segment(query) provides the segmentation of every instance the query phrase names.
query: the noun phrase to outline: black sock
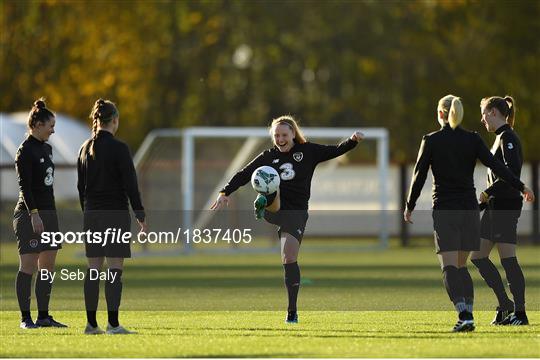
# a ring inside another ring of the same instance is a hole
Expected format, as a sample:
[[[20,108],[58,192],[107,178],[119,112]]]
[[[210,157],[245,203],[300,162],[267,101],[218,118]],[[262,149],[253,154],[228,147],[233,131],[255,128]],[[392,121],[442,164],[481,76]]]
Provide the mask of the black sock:
[[[476,259],[471,259],[471,261],[478,269],[480,274],[485,281],[488,286],[492,289],[496,296],[498,300],[500,308],[506,310],[512,310],[510,309],[506,309],[511,302],[507,294],[501,277],[499,272],[496,267],[491,261],[488,257],[484,258]]]
[[[458,269],[459,273],[460,274],[463,286],[464,297],[466,305],[467,311],[471,313],[473,312],[474,296],[474,288],[472,279],[468,270],[466,266]]]
[[[297,262],[287,264],[283,264],[285,272],[285,283],[288,293],[288,311],[297,311],[297,299],[299,290],[300,282],[300,270]]]
[[[88,323],[94,327],[98,326],[96,318],[96,313],[98,305],[99,295],[99,278],[94,280],[90,280],[90,269],[88,269],[86,275],[84,283],[84,291],[85,305]]]
[[[52,283],[48,280],[43,280],[41,276],[41,271],[44,271],[44,269],[40,269],[38,273],[39,274],[36,279],[35,284],[35,292],[38,310],[38,319],[46,319],[49,315],[48,311],[49,309],[49,303],[52,287]],[[48,274],[47,279],[52,278]],[[46,273],[50,274],[49,272]]]
[[[510,289],[514,299],[515,308],[514,309],[515,312],[521,311],[525,311],[525,281],[523,273],[521,268],[518,262],[516,257],[510,257],[501,259],[501,263],[505,269],[506,275]]]
[[[265,206],[270,206],[274,201],[277,195],[277,190],[276,192],[266,195],[265,196],[267,200],[267,205]]]
[[[105,284],[105,294],[107,303],[108,315],[108,321],[111,326],[115,327],[119,326],[118,317],[118,311],[121,303],[122,285],[121,277],[122,275],[122,270],[118,269],[109,269],[111,276],[107,280]],[[114,275],[114,281],[112,281],[112,275]]]
[[[460,320],[474,320],[472,313],[466,310],[459,313],[458,316]]]
[[[461,277],[457,267],[453,266],[445,266],[443,269],[443,281],[449,297],[459,314],[460,312],[466,311],[466,307],[465,303],[463,285]]]
[[[16,278],[16,292],[22,320],[31,319],[30,307],[31,293],[31,288],[32,274],[29,274],[19,271]]]

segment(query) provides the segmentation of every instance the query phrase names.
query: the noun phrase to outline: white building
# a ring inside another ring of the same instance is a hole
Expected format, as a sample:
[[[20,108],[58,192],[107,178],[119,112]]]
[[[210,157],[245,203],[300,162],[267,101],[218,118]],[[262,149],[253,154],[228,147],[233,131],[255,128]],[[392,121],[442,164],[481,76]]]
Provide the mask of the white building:
[[[56,168],[55,173],[54,185],[55,199],[60,200],[69,200],[78,199],[76,184],[76,166],[78,151],[83,142],[90,137],[91,131],[84,123],[62,114],[56,114],[55,134],[50,137],[49,142],[53,149],[53,157]],[[15,202],[18,197],[18,185],[14,165],[15,156],[18,148],[27,135],[27,126],[28,112],[18,112],[9,114],[0,112],[0,198],[2,202]]]

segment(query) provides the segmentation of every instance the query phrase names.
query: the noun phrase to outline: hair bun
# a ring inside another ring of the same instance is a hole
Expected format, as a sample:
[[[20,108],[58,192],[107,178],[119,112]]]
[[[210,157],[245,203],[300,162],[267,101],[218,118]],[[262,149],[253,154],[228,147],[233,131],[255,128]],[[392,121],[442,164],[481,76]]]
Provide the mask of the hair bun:
[[[43,98],[41,98],[39,99],[34,102],[34,106],[39,109],[45,108],[46,106]]]

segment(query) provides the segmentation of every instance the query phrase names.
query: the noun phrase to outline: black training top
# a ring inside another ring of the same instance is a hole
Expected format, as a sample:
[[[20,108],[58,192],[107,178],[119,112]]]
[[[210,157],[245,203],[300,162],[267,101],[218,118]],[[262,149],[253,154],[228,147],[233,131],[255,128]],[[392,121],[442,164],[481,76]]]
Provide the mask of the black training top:
[[[324,145],[307,142],[303,144],[296,143],[289,152],[280,152],[277,147],[270,148],[264,151],[230,179],[229,183],[221,190],[228,196],[242,186],[249,182],[255,169],[261,166],[270,166],[277,170],[280,175],[280,193],[281,209],[286,210],[307,210],[309,201],[312,176],[317,165],[321,162],[332,159],[341,155],[354,148],[358,143],[353,140],[349,139],[337,145]]]
[[[447,124],[439,130],[424,136],[420,148],[406,206],[409,211],[413,210],[425,182],[428,170],[431,166],[433,177],[432,195],[433,199],[433,206],[445,202],[459,201],[465,199],[476,200],[476,195],[473,178],[474,169],[478,158],[486,166],[491,168],[501,178],[520,191],[525,187],[522,182],[515,176],[499,161],[492,155],[478,133],[465,130],[459,126],[454,130]]]
[[[29,212],[34,209],[43,210],[55,210],[55,202],[53,190],[54,174],[54,165],[52,157],[52,147],[44,141],[39,140],[30,134],[21,144],[18,149],[15,160],[15,167],[18,178],[19,190],[19,198],[15,210],[17,211],[24,210]]]
[[[520,141],[517,135],[509,125],[505,124],[497,129],[495,132],[497,136],[491,150],[495,157],[505,164],[508,168],[515,176],[520,177],[523,160],[522,150]],[[491,169],[488,169],[487,182],[488,187],[485,191],[487,194],[496,198],[503,198],[510,199],[521,198],[520,192],[512,187],[507,183],[496,175]]]
[[[128,198],[138,220],[144,220],[145,215],[139,192],[136,174],[130,151],[127,145],[114,137],[112,133],[100,130],[97,134],[94,144],[95,159],[89,154],[91,139],[87,140],[80,149],[78,161],[78,189],[81,206],[83,210],[128,210]]]

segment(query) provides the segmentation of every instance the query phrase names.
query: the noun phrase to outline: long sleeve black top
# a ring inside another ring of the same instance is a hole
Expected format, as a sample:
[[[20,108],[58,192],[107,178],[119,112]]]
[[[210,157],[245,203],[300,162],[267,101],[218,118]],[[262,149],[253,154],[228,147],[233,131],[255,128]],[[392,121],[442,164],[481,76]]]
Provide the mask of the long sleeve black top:
[[[55,202],[53,189],[54,175],[54,165],[52,157],[52,147],[45,142],[39,140],[30,134],[21,144],[18,149],[15,160],[15,167],[18,179],[19,189],[19,198],[16,206],[16,210],[25,210],[29,212],[34,209],[43,210],[55,210]]]
[[[337,145],[324,145],[307,142],[303,144],[296,143],[289,152],[280,152],[276,146],[266,150],[259,155],[231,178],[227,185],[221,191],[227,196],[249,182],[254,171],[261,166],[270,166],[277,170],[280,175],[280,193],[281,209],[286,210],[307,210],[310,194],[311,182],[315,168],[320,163],[332,159],[341,155],[354,148],[357,144],[355,140],[348,139]]]
[[[91,140],[86,141],[80,149],[78,161],[78,189],[81,206],[83,210],[128,210],[128,198],[138,220],[144,221],[145,215],[139,191],[136,173],[130,151],[127,145],[114,137],[112,133],[100,129],[94,142],[94,158],[89,154]]]
[[[465,130],[459,126],[453,129],[447,124],[438,131],[425,135],[421,143],[406,206],[408,210],[413,211],[418,198],[425,182],[428,170],[431,166],[433,177],[432,198],[433,196],[433,207],[440,203],[466,199],[476,199],[476,195],[473,178],[474,169],[478,158],[486,166],[490,168],[501,178],[513,187],[521,192],[524,187],[523,183],[514,175],[499,161],[493,156],[481,138],[478,133]]]
[[[497,129],[495,132],[497,136],[491,150],[492,154],[506,166],[515,176],[520,177],[523,161],[523,157],[521,143],[518,136],[507,123]],[[508,199],[521,198],[521,193],[495,174],[491,169],[488,169],[487,178],[488,187],[485,191],[487,194],[496,198],[504,198]]]

